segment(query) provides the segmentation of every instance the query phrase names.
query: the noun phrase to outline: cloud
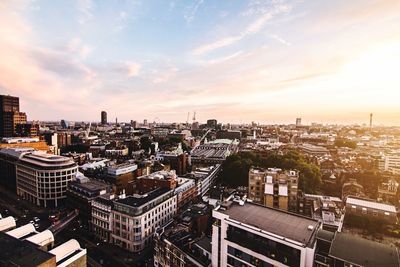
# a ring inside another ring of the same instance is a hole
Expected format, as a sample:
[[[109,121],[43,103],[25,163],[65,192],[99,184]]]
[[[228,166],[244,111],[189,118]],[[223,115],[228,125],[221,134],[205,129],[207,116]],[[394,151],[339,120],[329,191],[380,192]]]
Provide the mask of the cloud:
[[[203,62],[206,64],[218,64],[235,58],[243,54],[243,51],[238,51],[230,55],[224,57],[208,60]]]
[[[137,63],[133,62],[127,62],[126,64],[128,75],[128,77],[135,77],[139,75],[139,72],[141,68],[141,65]]]
[[[89,54],[93,51],[93,49],[92,47],[88,45],[83,43],[81,39],[77,37],[74,37],[69,43],[67,47],[71,52],[76,53],[78,54],[80,58],[85,59],[86,59]]]
[[[198,47],[193,50],[193,54],[196,55],[201,55],[206,53],[223,47],[228,46],[235,43],[243,38],[242,34],[238,36],[234,36],[226,37],[223,38],[208,44],[203,45]]]
[[[192,5],[188,6],[185,11],[183,16],[187,24],[191,24],[191,23],[194,19],[198,9],[204,2],[204,0],[196,0],[198,1],[194,1]]]
[[[92,19],[94,15],[93,16],[92,10],[93,12],[93,4],[92,0],[77,0],[77,8],[80,13],[80,15],[78,19],[78,22],[81,24],[85,24]]]
[[[271,35],[270,37],[279,42],[287,46],[290,46],[291,44],[291,43],[285,40],[277,35]]]
[[[175,75],[179,70],[179,69],[175,67],[171,67],[160,73],[159,71],[155,71],[155,73],[156,77],[153,79],[153,83],[156,84],[164,83],[168,81],[173,77],[175,76]]]
[[[202,45],[194,49],[192,52],[195,55],[201,55],[220,48],[224,47],[229,46],[251,35],[257,34],[259,32],[264,28],[265,24],[275,16],[283,12],[288,12],[290,9],[290,7],[286,5],[277,5],[267,10],[263,10],[263,14],[249,24],[245,29],[245,30],[236,35],[225,37],[207,44]]]
[[[118,32],[123,30],[126,26],[126,23],[128,19],[128,13],[124,11],[121,11],[118,16],[116,20],[116,24],[114,28],[114,31]]]

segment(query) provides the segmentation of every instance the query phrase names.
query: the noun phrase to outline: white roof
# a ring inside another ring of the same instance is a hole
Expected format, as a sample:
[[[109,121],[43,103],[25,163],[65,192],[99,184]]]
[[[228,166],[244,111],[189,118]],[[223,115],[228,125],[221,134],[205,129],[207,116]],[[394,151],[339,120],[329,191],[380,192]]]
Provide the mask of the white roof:
[[[14,218],[11,216],[4,218],[0,220],[0,231],[3,231],[16,227],[16,223]]]
[[[369,208],[376,209],[384,211],[396,213],[396,209],[395,206],[387,204],[379,203],[371,201],[359,199],[348,197],[346,200],[346,204],[355,205],[361,206]]]
[[[79,244],[75,239],[72,239],[55,248],[48,252],[56,256],[56,262],[58,262],[63,259],[67,257],[73,253],[78,250],[81,250],[81,248]]]
[[[44,231],[25,239],[31,242],[40,246],[44,246],[53,242],[54,242],[54,236],[50,230],[46,230]]]
[[[29,223],[25,225],[17,228],[13,230],[6,232],[9,235],[19,239],[32,233],[36,232],[35,227],[30,223]]]

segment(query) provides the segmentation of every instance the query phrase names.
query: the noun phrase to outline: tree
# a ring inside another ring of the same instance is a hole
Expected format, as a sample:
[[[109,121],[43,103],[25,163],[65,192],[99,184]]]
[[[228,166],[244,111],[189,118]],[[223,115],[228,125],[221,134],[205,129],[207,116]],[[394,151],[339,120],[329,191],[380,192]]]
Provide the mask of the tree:
[[[248,186],[248,173],[252,165],[265,168],[275,167],[287,170],[299,170],[299,189],[306,193],[315,193],[321,183],[321,174],[319,169],[316,165],[308,163],[302,155],[296,151],[288,151],[285,155],[273,154],[266,157],[261,157],[258,155],[251,152],[247,152],[231,155],[225,161],[222,166],[221,176],[223,183],[233,187],[240,186]]]

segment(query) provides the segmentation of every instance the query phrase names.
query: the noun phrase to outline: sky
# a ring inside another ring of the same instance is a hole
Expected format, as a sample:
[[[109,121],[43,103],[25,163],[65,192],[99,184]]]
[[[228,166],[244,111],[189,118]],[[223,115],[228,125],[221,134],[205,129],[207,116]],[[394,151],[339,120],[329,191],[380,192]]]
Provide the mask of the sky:
[[[202,122],[213,117],[221,122],[242,123],[294,123],[296,117],[301,117],[304,123],[318,122],[327,123],[369,123],[369,113],[374,113],[374,124],[400,125],[400,0],[323,0],[319,1],[251,0],[142,0],[120,1],[70,0],[0,0],[0,93],[20,96],[21,110],[27,113],[29,120],[100,121],[100,111],[107,110],[109,121],[143,120],[169,122],[185,122],[190,111],[189,122],[196,110],[196,120]]]

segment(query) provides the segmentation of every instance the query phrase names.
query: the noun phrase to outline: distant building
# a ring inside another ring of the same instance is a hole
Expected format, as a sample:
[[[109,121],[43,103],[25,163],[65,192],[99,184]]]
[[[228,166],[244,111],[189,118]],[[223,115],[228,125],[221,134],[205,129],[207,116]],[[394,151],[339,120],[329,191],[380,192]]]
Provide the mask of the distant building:
[[[102,111],[101,114],[101,123],[102,125],[106,125],[107,123],[107,113],[106,111]]]
[[[251,168],[249,172],[249,192],[248,197],[257,203],[276,208],[292,211],[297,211],[297,201],[298,185],[299,173],[293,170],[287,172],[277,168],[259,169],[261,168]]]
[[[189,158],[188,154],[181,149],[178,149],[174,151],[160,151],[156,153],[155,160],[159,161],[170,169],[176,170],[177,175],[183,175],[187,173],[187,167]]]
[[[317,232],[321,227],[321,223],[315,220],[283,211],[247,202],[235,203],[237,202],[227,201],[218,208],[212,211],[215,222],[212,227],[212,266],[256,266],[298,266],[302,267],[313,266],[314,256],[316,245],[316,236]]]
[[[305,143],[300,146],[300,150],[304,153],[311,156],[323,156],[328,155],[330,154],[328,149],[324,147]]]
[[[400,153],[391,153],[384,155],[379,161],[379,167],[380,171],[386,171],[396,175],[400,174]]]
[[[301,126],[302,124],[302,119],[300,118],[296,118],[296,126]]]
[[[200,197],[204,196],[215,182],[221,169],[221,164],[215,164],[217,165],[206,167],[196,168],[191,172],[187,174],[183,177],[188,178],[195,180],[196,185],[197,189],[197,196],[201,196]]]
[[[191,162],[193,165],[204,166],[208,166],[217,164],[221,164],[228,156],[237,151],[238,147],[238,142],[231,140],[224,139],[222,140],[217,140],[204,144],[198,146],[194,148],[191,152]]]
[[[217,131],[217,136],[216,134],[217,139],[225,139],[236,140],[240,140],[242,136],[242,135],[241,131],[231,130],[219,130],[221,131]]]
[[[38,136],[39,131],[39,127],[37,124],[27,123],[21,123],[16,125],[16,129],[15,136],[22,137],[34,137]]]
[[[209,128],[216,129],[218,124],[216,119],[210,119],[208,120],[207,121],[207,127]]]
[[[64,129],[68,129],[69,127],[69,122],[63,119],[62,119],[60,123],[61,127]]]
[[[3,148],[27,148],[27,147],[36,149],[38,150],[47,151],[49,150],[49,146],[47,145],[45,141],[41,141],[38,137],[10,137],[8,138],[2,138],[1,142],[0,143],[0,149]]]
[[[386,221],[388,223],[393,224],[397,224],[397,214],[396,207],[392,205],[381,203],[376,202],[372,200],[365,199],[348,196],[346,199],[346,217],[353,215],[358,217],[362,217],[367,218]]]
[[[378,188],[378,199],[385,202],[394,203],[392,204],[396,203],[397,198],[397,194],[399,186],[399,184],[396,180],[392,179],[389,179],[388,181],[381,184]]]
[[[342,188],[342,200],[345,201],[345,199],[348,197],[346,196],[360,197],[364,197],[366,196],[364,192],[364,187],[355,180],[357,179],[351,179],[347,182],[343,183]]]

